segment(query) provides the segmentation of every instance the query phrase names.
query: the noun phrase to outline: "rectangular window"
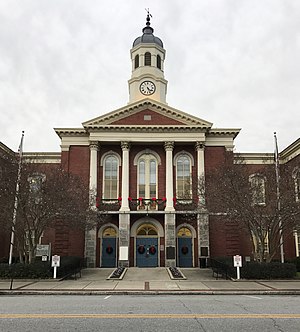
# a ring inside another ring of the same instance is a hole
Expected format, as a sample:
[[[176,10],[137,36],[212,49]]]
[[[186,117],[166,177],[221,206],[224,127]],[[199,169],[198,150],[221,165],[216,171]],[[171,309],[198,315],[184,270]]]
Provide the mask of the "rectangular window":
[[[297,257],[300,257],[300,230],[297,234],[296,232],[297,238],[296,236],[297,244],[297,254],[296,252]]]
[[[180,199],[188,199],[188,200],[192,198],[191,181],[191,165],[190,158],[186,155],[182,154],[184,155],[179,156],[176,163],[176,182],[177,198]]]
[[[149,154],[145,154],[139,159],[138,166],[138,197],[146,199],[146,204],[150,204],[149,200],[153,198],[157,198],[157,162],[153,155]]]
[[[298,176],[295,180],[295,188],[296,200],[297,202],[300,201],[300,175],[298,175]]]
[[[118,161],[116,157],[111,155],[107,157],[106,157],[104,165],[104,175],[103,198],[106,199],[117,199],[118,195]]]
[[[254,175],[249,177],[250,184],[252,193],[252,201],[254,205],[265,205],[265,180],[263,176],[258,175]]]

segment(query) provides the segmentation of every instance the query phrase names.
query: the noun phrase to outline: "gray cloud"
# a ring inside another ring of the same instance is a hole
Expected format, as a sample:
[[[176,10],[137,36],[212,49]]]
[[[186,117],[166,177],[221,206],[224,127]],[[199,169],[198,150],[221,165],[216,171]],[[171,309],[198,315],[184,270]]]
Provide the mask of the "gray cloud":
[[[178,0],[127,1],[117,0],[110,2],[91,0],[83,2],[78,0],[18,1],[0,2],[0,107],[1,141],[16,151],[22,130],[25,130],[25,151],[59,151],[59,140],[52,127],[77,127],[85,121],[128,104],[128,89],[127,82],[131,74],[129,51],[135,38],[140,34],[145,22],[145,8],[149,6],[153,15],[152,24],[156,34],[163,39],[167,54],[165,75],[169,82],[167,100],[169,105],[214,123],[215,127],[241,127],[242,131],[236,140],[236,150],[241,151],[273,152],[273,130],[278,132],[279,145],[281,150],[299,137],[300,75],[300,18],[300,2],[296,0],[213,0],[207,1],[189,0],[188,4]]]

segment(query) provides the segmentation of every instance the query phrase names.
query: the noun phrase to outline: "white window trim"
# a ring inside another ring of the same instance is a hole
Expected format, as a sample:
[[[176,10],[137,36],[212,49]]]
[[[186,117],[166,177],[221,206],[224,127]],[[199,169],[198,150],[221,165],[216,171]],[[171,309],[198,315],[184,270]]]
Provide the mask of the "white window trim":
[[[120,186],[119,175],[119,170],[121,163],[121,158],[119,154],[113,151],[108,151],[101,157],[100,164],[103,168],[102,181],[102,198],[105,199],[104,197],[105,185],[105,162],[106,158],[112,156],[116,157],[118,164],[117,169],[118,167],[117,176],[117,193],[119,193]],[[106,203],[110,203],[111,202],[107,201]],[[114,203],[113,200],[111,203]],[[116,199],[118,198],[117,196]]]
[[[190,153],[183,150],[183,151],[178,152],[174,157],[173,162],[174,167],[175,165],[175,172],[176,198],[177,198],[180,200],[180,198],[178,198],[178,181],[176,180],[178,179],[177,174],[177,163],[178,159],[182,156],[186,156],[189,158],[190,162],[190,173],[189,171],[190,177],[190,197],[192,198],[193,192],[192,188],[193,184],[192,168],[194,165],[194,159],[192,155]],[[187,203],[188,203],[193,199],[190,199]]]
[[[151,153],[143,153],[145,154],[140,154],[138,159],[137,162],[137,193],[138,197],[140,196],[139,191],[140,177],[139,166],[139,161],[145,158],[142,156],[146,156],[150,167],[150,160],[153,159],[156,161],[156,185],[155,189],[156,193],[156,197],[158,194],[158,161],[155,155]],[[142,198],[146,199],[150,199],[154,197],[150,197],[150,190],[149,193],[149,197],[146,197],[146,189],[148,183],[148,188],[150,185],[150,181],[147,182],[147,176],[149,180],[150,173],[147,174],[147,170],[145,168],[145,197]]]
[[[298,186],[297,180],[299,179],[300,175],[300,168],[298,167],[297,167],[293,170],[292,175],[292,176],[294,180],[294,189],[296,202],[300,202],[300,197],[299,199],[300,193],[300,188]]]
[[[253,201],[253,205],[261,206],[265,206],[266,204],[266,189],[265,191],[266,178],[265,176],[259,173],[253,173],[255,174],[251,174],[249,177],[250,187],[252,184],[252,179],[253,181],[256,177],[260,178],[264,180],[263,191],[263,198],[264,202],[254,202],[254,199]]]

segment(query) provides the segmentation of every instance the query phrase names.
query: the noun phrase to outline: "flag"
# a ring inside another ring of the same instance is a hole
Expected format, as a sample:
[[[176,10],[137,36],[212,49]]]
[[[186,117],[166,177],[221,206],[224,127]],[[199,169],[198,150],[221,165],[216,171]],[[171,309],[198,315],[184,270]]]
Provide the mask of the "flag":
[[[24,131],[22,131],[22,134],[20,144],[18,150],[19,157],[20,159],[22,158],[23,150],[23,143],[24,135]]]
[[[279,156],[278,149],[277,136],[275,131],[274,133],[275,147],[275,151],[274,155],[276,171],[276,178],[278,182],[280,177],[279,170]]]

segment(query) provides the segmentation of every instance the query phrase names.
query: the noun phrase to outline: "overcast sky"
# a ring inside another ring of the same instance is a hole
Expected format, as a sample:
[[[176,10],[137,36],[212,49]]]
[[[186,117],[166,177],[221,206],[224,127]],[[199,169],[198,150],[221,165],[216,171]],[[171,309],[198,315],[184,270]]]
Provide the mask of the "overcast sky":
[[[25,129],[24,151],[60,151],[60,140],[52,128],[81,127],[81,123],[124,106],[128,103],[128,80],[131,74],[130,49],[135,38],[141,35],[146,16],[145,8],[149,8],[152,15],[151,25],[154,29],[154,34],[162,39],[167,53],[165,64],[165,77],[168,81],[167,103],[171,106],[213,123],[213,128],[243,128],[235,141],[237,152],[274,152],[273,132],[277,130],[279,149],[283,149],[300,137],[300,0],[109,0],[0,0],[0,140],[16,152],[19,145],[21,131]]]

